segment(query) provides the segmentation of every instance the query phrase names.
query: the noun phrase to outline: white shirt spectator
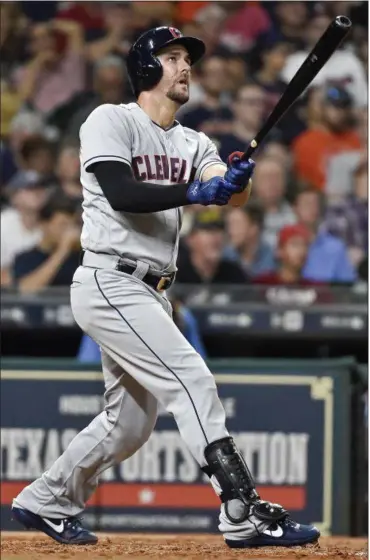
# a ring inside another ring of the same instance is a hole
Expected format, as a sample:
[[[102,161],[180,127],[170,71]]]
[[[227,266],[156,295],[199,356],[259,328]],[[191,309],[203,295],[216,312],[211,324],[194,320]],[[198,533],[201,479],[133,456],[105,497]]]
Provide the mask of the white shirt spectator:
[[[41,229],[37,227],[31,230],[27,229],[22,222],[18,211],[13,208],[7,208],[1,212],[1,268],[8,268],[12,267],[15,258],[19,253],[30,250],[32,248],[41,240]]]
[[[363,107],[367,105],[367,81],[363,67],[357,56],[352,52],[345,50],[334,51],[334,53],[312,82],[313,85],[320,86],[332,82],[339,84],[347,88],[349,93],[351,93],[357,107]],[[286,64],[281,73],[281,78],[285,83],[289,83],[298,69],[307,57],[309,52],[301,51],[291,55],[287,59]]]

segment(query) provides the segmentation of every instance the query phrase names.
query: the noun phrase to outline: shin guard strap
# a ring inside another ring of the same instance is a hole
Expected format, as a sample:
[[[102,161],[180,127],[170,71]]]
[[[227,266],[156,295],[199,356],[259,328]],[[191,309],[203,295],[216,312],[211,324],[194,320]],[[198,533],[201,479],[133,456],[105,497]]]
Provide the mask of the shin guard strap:
[[[239,499],[248,506],[259,497],[255,489],[255,484],[252,476],[243,458],[238,451],[232,437],[227,437],[211,443],[205,449],[204,453],[208,466],[203,469],[209,476],[214,475],[220,486],[222,491],[220,498],[223,503],[233,499]]]

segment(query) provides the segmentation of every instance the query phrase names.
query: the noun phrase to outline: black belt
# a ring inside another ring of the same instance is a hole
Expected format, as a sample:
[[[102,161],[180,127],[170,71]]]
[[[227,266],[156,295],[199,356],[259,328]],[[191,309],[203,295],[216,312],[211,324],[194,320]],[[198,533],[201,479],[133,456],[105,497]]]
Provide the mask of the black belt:
[[[175,273],[171,273],[171,274],[160,277],[150,273],[147,273],[141,280],[155,290],[161,292],[167,290],[173,283],[175,279]],[[127,264],[123,263],[117,263],[115,269],[126,274],[133,275],[136,268]],[[80,255],[79,264],[83,266],[83,261],[84,251],[81,251]]]
[[[150,286],[154,289],[159,292],[167,290],[173,284],[175,277],[175,273],[172,273],[171,275],[159,277],[148,272],[141,280]],[[135,269],[129,265],[125,264],[121,264],[117,263],[116,270],[131,275],[134,273]]]

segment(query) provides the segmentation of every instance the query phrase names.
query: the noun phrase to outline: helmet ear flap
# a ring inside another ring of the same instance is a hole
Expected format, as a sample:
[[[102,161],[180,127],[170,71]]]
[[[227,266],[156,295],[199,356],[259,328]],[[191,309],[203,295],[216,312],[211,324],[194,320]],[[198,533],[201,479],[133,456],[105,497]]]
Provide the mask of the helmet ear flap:
[[[128,72],[132,89],[136,97],[143,91],[152,89],[161,79],[163,72],[162,65],[157,57],[148,52],[144,52],[136,48],[130,55],[128,59]]]

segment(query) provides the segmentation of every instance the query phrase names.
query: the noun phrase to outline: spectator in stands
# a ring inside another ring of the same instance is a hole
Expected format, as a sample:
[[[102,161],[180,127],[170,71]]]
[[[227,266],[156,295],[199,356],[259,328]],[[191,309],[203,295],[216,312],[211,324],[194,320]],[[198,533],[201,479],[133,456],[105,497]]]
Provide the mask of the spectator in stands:
[[[303,270],[303,277],[308,280],[323,282],[338,283],[353,283],[356,279],[356,273],[352,264],[348,256],[346,247],[342,240],[327,232],[324,227],[320,227],[320,223],[323,215],[322,206],[322,195],[317,190],[310,188],[305,188],[298,192],[295,197],[294,206],[297,217],[299,223],[304,225],[311,231],[311,243],[306,264]]]
[[[186,245],[182,245],[179,252],[177,282],[187,284],[223,284],[246,283],[248,278],[239,264],[226,259],[222,256],[225,245],[225,237],[224,226],[222,222],[202,222],[201,213],[194,223],[192,230],[188,236]]]
[[[52,131],[46,127],[41,116],[29,111],[22,111],[11,121],[10,125],[9,134],[5,141],[1,143],[0,158],[0,162],[1,184],[3,185],[9,182],[11,178],[16,172],[21,164],[21,157],[20,152],[23,145],[27,140],[35,137],[52,138]]]
[[[13,268],[13,278],[20,291],[26,293],[34,293],[50,286],[69,286],[72,281],[73,275],[79,264],[80,236],[80,229],[77,225],[74,204],[67,198],[57,196],[50,199],[41,210],[40,215],[42,237],[36,247],[16,256]]]
[[[243,208],[233,208],[228,211],[226,215],[227,232],[229,241],[229,245],[225,248],[224,257],[237,262],[241,264],[249,277],[255,277],[264,273],[269,272],[275,268],[275,262],[274,253],[270,246],[263,242],[262,237],[262,233],[264,218],[263,210],[260,206],[251,201]]]
[[[21,15],[21,11],[17,3],[11,2],[1,2],[0,7],[0,22],[1,26],[0,39],[0,65],[1,87],[1,102],[0,106],[1,114],[1,138],[3,139],[7,137],[10,131],[10,125],[12,120],[20,109],[22,100],[17,92],[11,79],[15,69],[19,65],[23,58],[25,53],[24,44],[24,34],[25,22]]]
[[[128,102],[130,97],[129,93],[126,89],[126,71],[122,60],[116,56],[107,56],[96,63],[94,68],[93,79],[93,91],[81,94],[76,112],[69,115],[69,121],[66,127],[65,136],[69,139],[79,140],[79,130],[83,123],[91,112],[97,107],[102,104],[109,103],[116,104]]]
[[[85,46],[85,54],[88,61],[95,63],[101,59],[113,54],[122,57],[126,56],[130,47],[132,36],[132,7],[129,2],[123,3],[107,3],[102,4],[103,26],[93,34],[90,31],[89,40]]]
[[[279,160],[269,157],[262,157],[258,162],[255,170],[253,184],[253,191],[257,199],[263,207],[264,213],[264,218],[263,239],[271,248],[275,249],[277,238],[277,234],[284,225],[290,225],[296,223],[296,217],[291,207],[285,198],[287,187],[287,172],[285,167]]]
[[[1,283],[2,287],[11,285],[11,272],[16,256],[20,253],[28,250],[35,246],[41,239],[41,231],[39,219],[39,214],[41,207],[45,204],[48,194],[48,184],[43,183],[40,176],[35,172],[29,171],[16,174],[8,185],[6,191],[10,205],[1,212]]]
[[[38,24],[31,27],[31,36],[30,49],[33,57],[29,63],[23,67],[19,68],[15,74],[15,78],[21,98],[26,103],[33,109],[44,115],[50,115],[52,111],[69,101],[73,96],[84,88],[85,82],[85,76],[83,54],[83,39],[80,26],[76,22],[61,20],[53,20],[46,23]]]
[[[228,92],[231,98],[235,97],[238,91],[248,80],[247,66],[245,60],[240,56],[236,54],[232,54],[228,55],[224,55],[227,63],[227,74]]]
[[[368,156],[368,113],[367,108],[359,111],[358,125],[357,130],[360,141],[360,149],[344,151],[337,155],[331,157],[328,163],[327,177],[325,187],[325,193],[328,204],[337,203],[347,196],[351,194],[353,185],[352,176],[359,165],[367,162]]]
[[[263,88],[266,94],[266,108],[269,113],[272,110],[281,96],[286,87],[286,86],[280,77],[281,72],[285,65],[287,58],[291,51],[291,47],[289,43],[277,42],[265,46],[260,56],[261,61],[261,65],[254,78],[256,82]]]
[[[25,53],[24,45],[25,43],[25,33],[26,23],[20,8],[19,3],[13,2],[1,2],[0,7],[0,22],[1,26],[0,41],[0,70],[2,86],[3,89],[5,82],[8,86],[10,84],[13,72],[18,64],[24,59]]]
[[[211,56],[220,50],[220,38],[227,15],[226,9],[219,4],[215,4],[214,2],[206,2],[204,7],[198,10],[195,16],[195,21],[198,26],[198,34],[196,36],[202,39],[206,46],[206,51],[208,56]]]
[[[367,83],[365,73],[362,64],[356,55],[349,49],[340,49],[335,51],[331,57],[320,71],[312,83],[317,86],[325,86],[329,84],[335,84],[347,87],[354,100],[356,107],[364,107],[367,103]],[[312,19],[307,21],[305,25],[306,30],[304,34],[306,48],[289,56],[281,75],[284,82],[289,83],[298,69],[306,58],[313,47],[331,22],[331,18],[325,15],[316,15]]]
[[[254,281],[257,284],[280,285],[278,284],[291,285],[308,285],[315,284],[315,281],[305,279],[302,274],[309,250],[310,240],[310,231],[302,224],[296,224],[294,225],[286,226],[281,229],[279,233],[276,253],[278,264],[276,272],[271,272],[257,276]]]
[[[57,15],[59,2],[54,0],[48,0],[47,3],[38,1],[34,2],[22,2],[22,10],[24,14],[30,22],[34,23],[41,22],[45,22],[53,18]]]
[[[29,138],[23,142],[19,152],[19,160],[21,168],[26,171],[34,171],[43,177],[51,177],[53,174],[55,166],[55,146],[41,136],[35,136]]]
[[[174,1],[169,0],[161,0],[153,2],[149,0],[150,1],[130,2],[130,1],[126,3],[132,6],[132,16],[133,26],[135,29],[137,35],[141,34],[149,28],[164,25],[172,25],[176,9]]]
[[[104,26],[103,3],[95,1],[86,1],[82,2],[68,2],[66,7],[61,9],[56,17],[59,19],[76,22],[80,25],[83,30],[85,41],[89,42],[100,36]]]
[[[232,107],[233,111],[233,118],[230,128],[230,132],[222,134],[216,134],[215,139],[217,140],[219,152],[222,160],[226,162],[229,155],[235,151],[244,151],[246,147],[255,136],[261,126],[265,112],[265,103],[266,97],[261,87],[251,82],[242,86],[236,93]]]
[[[64,196],[68,197],[71,201],[75,203],[77,208],[81,207],[82,199],[82,189],[80,179],[79,144],[70,142],[64,144],[61,148],[58,157],[56,172],[57,177],[60,189]]]
[[[368,41],[366,36],[364,32],[364,35],[357,46],[356,53],[363,67],[366,76],[367,74],[368,76]]]
[[[358,166],[353,175],[353,192],[342,200],[337,203],[330,206],[327,210],[324,223],[325,229],[331,234],[341,239],[347,247],[350,259],[354,267],[357,268],[368,252],[368,167],[367,160]]]
[[[269,31],[262,36],[260,41],[262,45],[277,43],[282,42],[291,44],[295,51],[303,46],[302,39],[307,24],[308,16],[307,2],[296,1],[292,2],[286,1],[279,1],[274,3],[273,12],[273,24]]]
[[[292,50],[292,46],[287,42],[274,42],[259,49],[260,66],[254,77],[255,82],[262,88],[265,94],[265,110],[267,114],[270,114],[286,88],[286,84],[281,80],[280,76],[281,72],[285,65],[287,57]],[[287,143],[291,143],[292,140],[306,128],[299,117],[299,111],[300,103],[294,105],[284,117],[275,130],[275,134],[279,131],[282,139]],[[294,4],[300,4],[300,2],[294,2]]]
[[[203,90],[203,96],[202,100],[198,105],[191,108],[183,114],[180,120],[182,125],[209,134],[215,134],[224,132],[230,129],[230,123],[232,119],[232,113],[230,109],[222,103],[222,95],[225,91],[225,77],[227,74],[227,64],[225,58],[216,55],[205,58],[200,67],[200,84]]]
[[[287,172],[290,172],[292,168],[293,162],[291,153],[288,147],[283,143],[276,140],[272,140],[263,146],[262,155],[269,158],[275,159],[281,163],[284,167]]]
[[[333,87],[326,88],[322,104],[321,125],[308,130],[297,137],[293,144],[293,151],[295,163],[295,168],[298,178],[305,181],[319,190],[323,190],[325,186],[327,168],[330,157],[351,150],[359,150],[361,145],[358,133],[354,130],[355,120],[352,99],[349,93],[343,87]]]
[[[264,34],[270,29],[271,23],[269,16],[262,4],[263,3],[256,3],[232,1],[227,1],[227,11],[228,17],[223,27],[221,35],[221,44],[224,45],[234,52],[246,52],[251,49],[260,35]]]

